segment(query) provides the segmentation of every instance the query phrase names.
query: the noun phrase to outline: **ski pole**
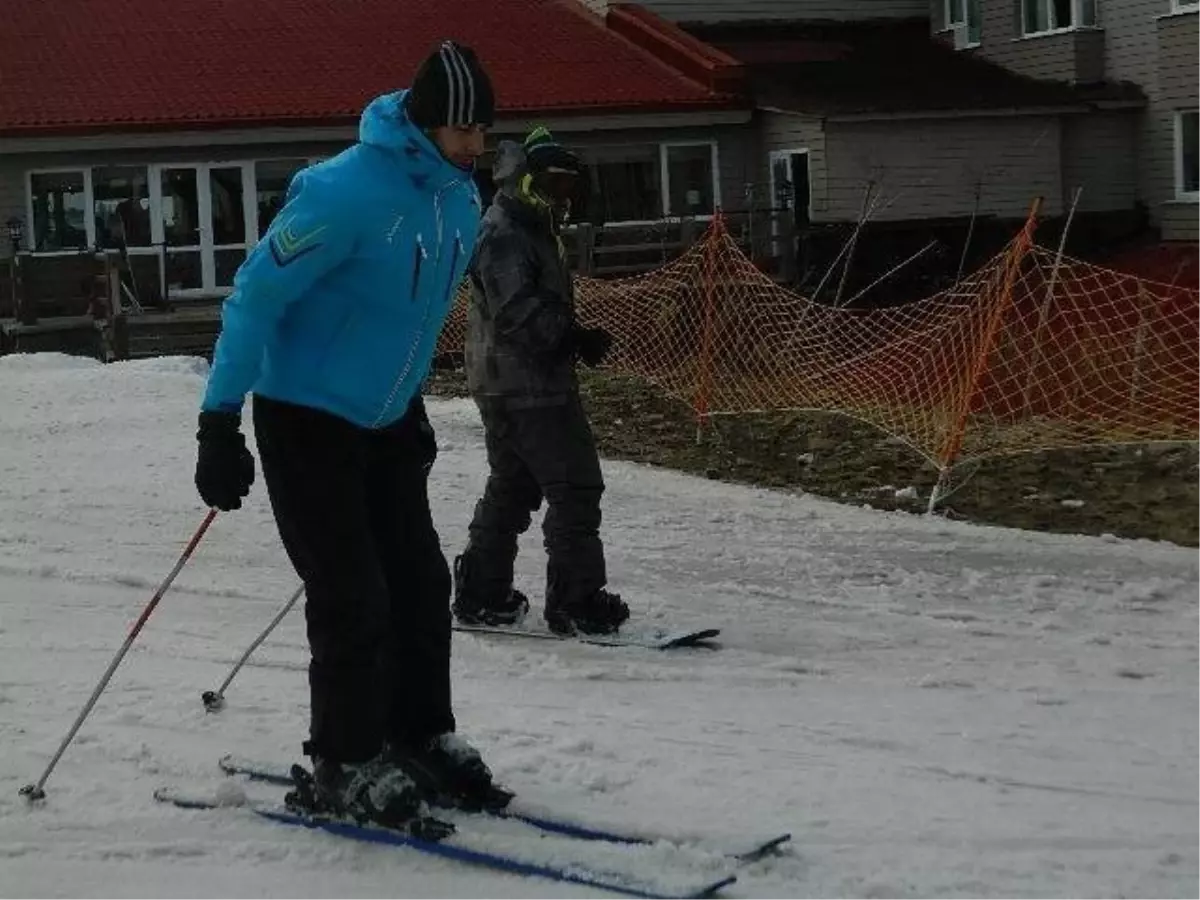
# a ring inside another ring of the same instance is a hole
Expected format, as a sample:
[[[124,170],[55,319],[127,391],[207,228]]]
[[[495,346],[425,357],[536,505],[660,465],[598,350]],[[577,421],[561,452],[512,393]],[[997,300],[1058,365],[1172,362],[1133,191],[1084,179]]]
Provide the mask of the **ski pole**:
[[[20,794],[32,802],[45,799],[44,786],[61,758],[95,705],[125,655],[174,580],[192,555],[217,514],[217,509],[209,510],[183,551],[179,559],[132,627],[123,644],[110,664],[60,746],[36,784],[30,784],[20,788]]]
[[[252,654],[278,625],[304,593],[305,588],[302,583],[287,602],[279,611],[263,632],[252,642],[234,666],[224,681],[216,691],[203,691],[202,700],[207,712],[216,712],[224,708],[224,693],[240,670]]]

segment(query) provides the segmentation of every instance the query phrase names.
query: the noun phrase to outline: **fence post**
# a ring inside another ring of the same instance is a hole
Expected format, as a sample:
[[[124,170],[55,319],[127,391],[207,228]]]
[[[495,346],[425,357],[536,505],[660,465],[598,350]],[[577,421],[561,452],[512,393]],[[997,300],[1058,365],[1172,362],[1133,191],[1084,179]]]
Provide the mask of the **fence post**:
[[[595,231],[593,224],[588,222],[578,224],[576,231],[577,238],[578,268],[580,274],[591,277],[594,273],[595,267],[594,245]]]
[[[978,353],[963,384],[960,406],[953,426],[939,456],[939,477],[931,494],[927,512],[932,514],[943,494],[943,488],[960,452],[973,400],[1000,329],[1003,317],[1011,304],[1015,281],[1025,256],[1031,247],[1043,199],[1039,196],[1034,200],[1023,229],[1014,241],[1005,261],[1000,297],[994,301],[991,313],[987,320]]]
[[[1139,319],[1135,335],[1133,355],[1133,368],[1129,399],[1131,420],[1136,421],[1137,411],[1136,407],[1142,374],[1146,332],[1148,323],[1148,317],[1151,307],[1151,299],[1143,283],[1139,278],[1138,287],[1139,309]]]
[[[702,251],[704,256],[702,269],[704,308],[695,410],[697,415],[696,444],[702,444],[704,428],[708,421],[712,383],[712,349],[716,309],[716,270],[714,256],[724,228],[719,210],[713,220],[711,229],[706,236]]]
[[[12,266],[11,274],[13,287],[14,315],[20,325],[36,325],[38,321],[36,301],[32,299],[27,295],[23,281],[24,269],[24,260],[20,253],[14,253],[11,260]]]

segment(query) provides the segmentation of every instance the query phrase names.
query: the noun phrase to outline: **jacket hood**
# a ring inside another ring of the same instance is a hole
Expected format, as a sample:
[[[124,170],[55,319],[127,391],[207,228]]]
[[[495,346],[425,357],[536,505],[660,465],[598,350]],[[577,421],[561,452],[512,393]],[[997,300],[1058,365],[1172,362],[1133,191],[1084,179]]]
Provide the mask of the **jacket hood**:
[[[443,156],[433,141],[409,119],[406,108],[406,101],[410,91],[404,90],[379,96],[369,103],[362,113],[359,130],[359,142],[387,151],[396,156],[416,182],[420,182],[435,178],[439,182],[470,177],[470,172],[459,167]]]
[[[498,144],[493,169],[493,180],[497,185],[502,187],[508,184],[515,183],[527,170],[527,161],[524,149],[520,143],[505,139]]]

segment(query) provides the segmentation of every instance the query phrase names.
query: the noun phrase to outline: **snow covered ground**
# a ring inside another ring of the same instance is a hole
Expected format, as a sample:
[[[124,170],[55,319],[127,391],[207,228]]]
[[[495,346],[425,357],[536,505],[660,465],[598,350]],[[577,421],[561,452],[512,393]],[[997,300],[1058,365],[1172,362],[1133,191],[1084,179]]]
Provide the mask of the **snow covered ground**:
[[[748,867],[731,894],[745,896],[1197,896],[1197,553],[1171,545],[1026,533],[846,507],[810,498],[725,485],[623,463],[606,463],[605,533],[613,579],[641,620],[720,626],[723,649],[661,653],[457,635],[454,668],[460,726],[525,803],[656,834],[687,834],[700,843],[680,850],[649,848],[629,861],[649,872],[671,863],[712,866],[704,844],[786,829],[796,834],[792,853]],[[194,814],[153,803],[150,792],[162,783],[215,788],[217,757],[227,751],[285,761],[297,758],[306,725],[305,653],[300,612],[289,617],[232,685],[226,712],[206,716],[200,700],[295,588],[259,483],[247,509],[221,517],[154,617],[51,780],[45,805],[30,810],[16,790],[38,776],[126,632],[204,514],[192,486],[195,408],[206,368],[198,361],[171,359],[108,366],[50,355],[0,358],[0,896],[585,896],[589,893],[270,825],[238,810]],[[457,552],[485,473],[480,424],[469,402],[429,402],[442,447],[430,490],[446,554]],[[536,528],[522,545],[520,582],[539,599],[544,564]],[[556,844],[525,840],[521,847],[553,858]]]

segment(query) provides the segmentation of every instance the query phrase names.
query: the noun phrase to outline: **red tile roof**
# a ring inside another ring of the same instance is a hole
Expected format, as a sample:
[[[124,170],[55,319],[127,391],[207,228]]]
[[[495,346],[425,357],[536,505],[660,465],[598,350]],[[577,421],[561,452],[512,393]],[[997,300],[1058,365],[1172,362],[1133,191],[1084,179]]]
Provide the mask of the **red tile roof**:
[[[452,38],[474,47],[493,75],[501,114],[661,111],[729,105],[731,99],[706,89],[612,31],[574,0],[4,0],[0,14],[0,135],[56,133],[136,128],[173,128],[251,124],[331,124],[354,121],[365,102],[378,93],[405,86],[420,60],[443,39]]]

